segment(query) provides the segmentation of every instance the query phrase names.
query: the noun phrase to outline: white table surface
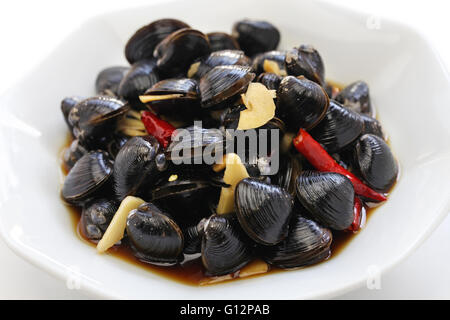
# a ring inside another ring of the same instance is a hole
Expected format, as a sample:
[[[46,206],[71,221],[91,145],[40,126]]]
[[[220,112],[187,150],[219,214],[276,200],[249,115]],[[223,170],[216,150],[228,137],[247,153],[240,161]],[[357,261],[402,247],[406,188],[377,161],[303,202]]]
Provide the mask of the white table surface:
[[[54,45],[64,38],[67,33],[88,17],[110,10],[114,10],[126,7],[145,5],[151,2],[161,2],[166,0],[129,0],[125,1],[99,0],[55,1],[51,0],[29,1],[18,0],[0,3],[0,37],[1,41],[0,60],[0,93],[12,85],[25,73],[42,59]],[[450,220],[449,216],[422,246],[408,258],[400,264],[381,276],[381,288],[377,290],[370,290],[364,287],[335,298],[340,299],[450,299]],[[370,1],[342,0],[341,4],[367,13],[368,17],[384,17],[402,21],[413,26],[428,37],[441,56],[448,70],[450,70],[450,42],[447,35],[450,30],[450,21],[447,16],[449,7],[445,1],[430,0],[419,1],[371,0]],[[79,291],[68,289],[63,281],[56,279],[18,257],[0,240],[0,299],[81,299],[92,298]]]

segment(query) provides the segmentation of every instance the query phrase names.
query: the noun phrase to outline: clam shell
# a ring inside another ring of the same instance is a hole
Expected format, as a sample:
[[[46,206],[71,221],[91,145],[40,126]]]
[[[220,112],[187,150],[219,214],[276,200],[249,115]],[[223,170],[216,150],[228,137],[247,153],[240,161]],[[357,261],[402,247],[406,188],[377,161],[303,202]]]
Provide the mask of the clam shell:
[[[215,67],[205,74],[200,80],[199,87],[201,98],[201,104],[203,108],[210,108],[229,101],[240,96],[238,95],[244,92],[249,84],[254,78],[255,74],[250,72],[251,67],[233,65],[231,66],[219,66]]]
[[[298,199],[301,203],[309,212],[313,218],[324,226],[336,230],[345,230],[350,226],[353,220],[354,190],[353,185],[347,177],[337,173],[326,172],[304,171],[297,177],[296,184],[296,194]]]
[[[154,49],[162,40],[175,31],[184,28],[189,28],[189,25],[179,20],[173,19],[160,19],[144,26],[135,32],[131,38],[128,41],[125,47],[125,55],[127,60],[131,64],[144,59],[152,58]]]
[[[291,131],[296,132],[301,128],[307,130],[311,129],[316,125],[324,118],[329,105],[329,99],[325,91],[320,85],[301,76],[298,79],[292,76],[288,76],[283,78],[277,91],[277,116],[284,121],[286,125]]]
[[[236,187],[235,194],[235,200],[236,214],[242,228],[252,240],[265,245],[273,245],[280,242],[287,236],[289,220],[293,205],[293,197],[286,191],[280,187],[262,182],[254,178],[247,178],[240,181]]]
[[[82,156],[88,152],[85,147],[82,146],[78,139],[74,139],[71,143],[69,147],[64,151],[63,158],[64,165],[65,165],[67,169],[71,169],[74,165]]]
[[[309,45],[302,45],[298,48],[295,48],[287,52],[285,61],[288,74],[298,77],[299,76],[303,76],[310,80],[315,82],[321,85],[325,85],[324,65],[323,61],[320,55],[317,50],[313,47]]]
[[[274,25],[265,21],[258,21],[245,19],[237,22],[233,25],[232,35],[235,37],[241,48],[249,57],[259,53],[274,50],[277,48],[280,40],[280,33]]]
[[[252,260],[252,255],[249,244],[249,241],[241,229],[235,216],[231,215],[213,215],[205,222],[201,248],[202,258],[202,262],[208,274],[214,276],[229,274],[234,272],[240,269]]]
[[[208,71],[217,66],[226,65],[234,65],[249,66],[251,61],[247,56],[245,56],[244,52],[240,50],[222,50],[220,51],[212,52],[209,56],[198,62],[199,64],[196,72],[191,76],[196,78],[200,78],[205,75]]]
[[[354,150],[355,160],[360,174],[363,179],[369,186],[377,191],[386,192],[391,188],[396,181],[398,174],[398,165],[389,147],[383,139],[377,136],[370,134],[366,134],[361,136],[355,146]]]
[[[61,194],[64,200],[70,203],[76,204],[81,203],[94,195],[109,179],[113,171],[113,164],[106,152],[98,150],[100,151],[92,151],[82,156],[75,164],[66,177],[63,186]]]
[[[97,96],[85,99],[76,104],[71,110],[68,117],[69,122],[73,127],[73,133],[75,138],[79,139],[81,143],[91,149],[103,147],[101,139],[111,137],[115,130],[117,120],[127,112],[129,108],[124,102],[111,97],[101,96]]]
[[[331,255],[330,247],[332,240],[332,234],[330,230],[322,227],[314,221],[305,218],[296,212],[292,217],[289,226],[289,233],[286,239],[275,246],[265,247],[261,250],[262,254],[263,260],[272,265],[282,268],[293,268],[302,267],[314,264],[326,259]]]
[[[138,136],[130,139],[125,143],[119,151],[115,159],[114,166],[114,187],[117,199],[120,201],[129,195],[135,195],[139,193],[144,185],[150,185],[158,179],[160,172],[158,171],[155,159],[160,150],[160,146],[157,140],[152,136]]]
[[[97,94],[101,94],[117,96],[118,94],[118,88],[120,83],[123,78],[127,73],[129,71],[129,67],[119,66],[113,66],[104,69],[99,72],[96,79],[95,86]]]
[[[94,199],[86,203],[83,207],[81,217],[81,231],[85,237],[89,239],[96,240],[100,240],[102,237],[118,208],[118,203],[114,200],[103,198],[98,199]]]
[[[160,70],[167,74],[173,74],[186,72],[188,68],[194,60],[210,53],[210,49],[208,40],[205,34],[197,30],[187,28],[186,28],[175,31],[158,44],[154,51],[154,56],[157,60],[157,65]]]
[[[83,100],[85,99],[77,96],[71,96],[73,97],[68,97],[64,98],[61,102],[61,110],[63,114],[64,119],[70,131],[72,132],[73,126],[69,121],[68,117],[72,108],[78,103]]]
[[[339,151],[357,139],[360,135],[364,127],[364,122],[359,114],[344,107],[335,101],[330,99],[330,105],[324,118],[309,132],[314,139],[323,145],[326,150],[330,153],[334,153]]]
[[[159,81],[159,76],[156,70],[156,61],[153,59],[144,59],[134,63],[129,70],[120,83],[118,89],[118,95],[123,98],[129,101],[138,101],[140,95]]]
[[[374,108],[372,106],[370,99],[369,86],[363,81],[357,81],[349,85],[339,92],[335,99],[346,107],[358,113],[364,114],[373,117],[375,112]]]
[[[182,231],[175,222],[171,218],[152,203],[144,203],[136,209],[131,211],[127,218],[126,229],[129,241],[137,257],[147,263],[166,266],[177,264],[181,259],[182,252],[184,245],[184,239]]]

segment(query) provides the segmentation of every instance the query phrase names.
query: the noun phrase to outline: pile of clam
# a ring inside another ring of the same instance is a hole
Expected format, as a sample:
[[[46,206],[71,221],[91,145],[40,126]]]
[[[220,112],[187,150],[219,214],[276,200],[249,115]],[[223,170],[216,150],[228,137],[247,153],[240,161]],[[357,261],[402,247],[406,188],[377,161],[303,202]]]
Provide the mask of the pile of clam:
[[[206,276],[217,276],[243,273],[245,266],[256,261],[266,272],[269,267],[294,268],[315,264],[328,258],[334,232],[357,232],[363,226],[366,204],[383,202],[398,176],[398,166],[391,152],[370,100],[369,89],[365,82],[357,81],[341,89],[325,80],[324,62],[318,51],[310,45],[302,44],[289,50],[277,50],[281,35],[276,27],[265,21],[242,20],[234,24],[231,34],[220,32],[204,33],[177,19],[161,19],[142,27],[133,34],[125,46],[125,56],[130,65],[108,67],[98,74],[95,86],[97,93],[91,97],[69,96],[62,101],[61,108],[73,140],[62,156],[68,172],[60,195],[68,204],[82,208],[81,231],[86,238],[96,242],[98,251],[103,252],[116,245],[129,246],[137,258],[147,263],[164,266],[179,265],[193,259],[201,259]],[[279,141],[268,141],[269,152],[254,159],[237,156],[239,150],[227,148],[227,129],[246,130],[263,128],[279,131]],[[207,164],[195,158],[196,152],[212,146],[223,149],[224,163]],[[184,157],[192,157],[192,163],[176,164],[172,151],[181,142],[193,150]],[[281,159],[278,172],[267,176],[265,168],[275,151]],[[180,127],[194,133],[190,141],[172,139]],[[195,126],[193,121],[202,121],[202,127]],[[210,133],[219,129],[220,135]]]

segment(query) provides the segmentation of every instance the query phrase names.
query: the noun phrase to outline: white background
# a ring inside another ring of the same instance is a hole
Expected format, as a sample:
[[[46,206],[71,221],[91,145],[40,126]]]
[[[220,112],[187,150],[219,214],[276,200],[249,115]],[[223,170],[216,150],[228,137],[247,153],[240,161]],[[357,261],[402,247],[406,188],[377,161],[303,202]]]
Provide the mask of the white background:
[[[48,0],[32,1],[17,0],[0,3],[0,94],[15,83],[20,77],[41,60],[69,32],[89,16],[126,7],[139,6],[165,0],[123,0],[119,1],[103,0],[52,1]],[[364,287],[336,298],[352,299],[450,299],[450,218],[447,218],[427,241],[403,263],[381,276],[381,290],[370,290]],[[381,16],[381,27],[383,17],[397,20],[411,25],[429,38],[449,71],[450,69],[450,43],[448,35],[450,28],[449,7],[444,0],[411,1],[379,0],[362,1],[352,0],[341,0],[341,4],[374,16]],[[0,299],[77,299],[90,298],[81,292],[67,289],[65,283],[50,276],[19,258],[0,240]],[[24,98],[32,103],[33,99],[24,93]],[[277,1],[282,5],[288,5],[283,1]]]

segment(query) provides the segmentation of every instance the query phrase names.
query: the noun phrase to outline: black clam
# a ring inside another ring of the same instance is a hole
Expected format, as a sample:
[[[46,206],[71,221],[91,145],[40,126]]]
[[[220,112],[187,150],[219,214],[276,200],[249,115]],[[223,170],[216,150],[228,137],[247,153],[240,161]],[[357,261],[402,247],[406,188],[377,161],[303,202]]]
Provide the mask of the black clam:
[[[308,266],[325,260],[330,256],[331,252],[330,248],[332,241],[332,232],[328,229],[324,228],[315,222],[305,218],[296,212],[293,215],[289,225],[289,232],[287,238],[277,245],[265,247],[261,250],[263,259],[270,264],[282,268],[294,268]]]
[[[86,148],[82,146],[78,139],[74,139],[71,143],[69,147],[64,151],[63,157],[63,161],[66,168],[67,169],[71,169],[75,164],[82,156],[88,152]]]
[[[249,240],[240,227],[236,217],[232,215],[218,215],[214,214],[205,222],[204,226],[201,250],[202,256],[202,262],[208,275],[215,276],[223,275],[233,273],[237,271],[247,264],[252,259],[252,253],[249,244]]]
[[[354,190],[353,185],[347,177],[337,173],[326,172],[304,171],[297,177],[296,184],[296,195],[300,202],[309,212],[313,218],[324,226],[337,230],[345,230],[350,226],[353,220]]]
[[[362,132],[362,134],[372,134],[384,139],[385,137],[382,127],[380,122],[374,118],[371,117],[363,114],[360,115],[360,116],[364,123],[364,128]]]
[[[111,200],[104,198],[94,199],[88,202],[83,206],[81,218],[81,231],[86,238],[93,240],[100,240],[108,227],[112,219],[118,208],[118,204],[115,200]]]
[[[398,165],[389,147],[383,139],[377,136],[370,134],[365,134],[359,138],[355,146],[354,151],[355,161],[360,174],[363,179],[369,186],[377,191],[386,192],[392,187],[396,180],[398,175]]]
[[[142,94],[149,88],[159,81],[159,76],[156,70],[156,64],[155,60],[151,59],[144,59],[134,63],[129,70],[120,83],[118,90],[118,95],[123,98],[130,102],[134,102],[138,101],[140,95]]]
[[[334,153],[339,151],[350,144],[358,138],[362,132],[364,127],[364,122],[359,114],[344,107],[335,101],[330,99],[330,104],[325,116],[309,133],[317,141],[322,144],[329,153]]]
[[[278,90],[280,84],[282,79],[282,77],[276,74],[272,73],[261,73],[256,79],[256,81],[261,83],[265,85],[267,89],[272,90]]]
[[[91,151],[80,158],[69,172],[65,179],[61,193],[62,198],[69,203],[78,204],[83,202],[97,193],[100,192],[103,187],[109,185],[108,181],[113,172],[113,164],[107,153],[103,151]]]
[[[321,85],[325,85],[324,65],[322,59],[320,55],[316,49],[309,45],[302,45],[298,48],[287,51],[285,60],[286,64],[287,71],[289,75],[298,76],[303,76],[310,80],[315,82]]]
[[[96,96],[81,101],[74,106],[69,113],[68,120],[73,127],[73,133],[75,138],[80,140],[85,145],[92,147],[98,147],[102,138],[110,137],[114,133],[118,118],[122,116],[128,111],[129,107],[123,102],[115,98],[103,96]]]
[[[157,60],[157,65],[159,69],[166,74],[173,75],[179,73],[186,72],[191,63],[196,59],[210,53],[210,49],[208,39],[205,34],[197,30],[185,28],[174,32],[168,36],[161,42],[157,46],[154,51],[154,56]]]
[[[244,52],[239,50],[222,50],[220,51],[213,52],[205,58],[193,63],[190,67],[188,71],[188,77],[200,78],[204,76],[208,71],[217,66],[228,65],[234,65],[249,66],[251,61],[247,56],[245,56]]]
[[[220,32],[213,32],[211,33],[205,34],[208,38],[210,45],[211,50],[212,52],[216,51],[225,50],[240,50],[240,47],[236,40],[230,35],[226,33]]]
[[[99,72],[96,79],[95,86],[97,94],[108,95],[113,97],[118,95],[118,89],[119,85],[123,78],[127,73],[130,67],[118,66],[113,66],[104,69]]]
[[[73,126],[69,121],[68,117],[72,108],[78,103],[83,100],[85,99],[77,96],[71,96],[73,97],[68,97],[64,98],[61,102],[61,110],[63,114],[64,119],[69,128],[69,129],[72,133]]]
[[[231,103],[239,97],[239,94],[244,92],[248,86],[249,83],[255,78],[255,74],[251,72],[251,67],[233,65],[231,66],[219,66],[215,67],[205,74],[200,80],[199,87],[201,98],[201,106],[204,108],[221,107],[227,103]]]
[[[137,257],[141,260],[150,264],[163,265],[167,266],[176,264],[180,261],[184,243],[183,233],[177,224],[165,213],[152,203],[144,203],[136,209],[131,211],[127,218],[126,229],[129,241]]]
[[[293,197],[286,191],[280,187],[262,182],[254,178],[245,178],[238,183],[235,190],[235,200],[236,214],[241,226],[248,236],[256,242],[267,245],[273,245],[279,243],[287,236],[289,220],[293,205]]]
[[[358,113],[364,114],[373,117],[375,113],[371,103],[369,89],[368,85],[363,81],[357,81],[345,87],[345,88],[338,93],[335,99],[346,107]]]
[[[115,158],[114,167],[114,185],[116,196],[119,201],[123,200],[127,195],[136,195],[146,184],[150,185],[156,181],[159,177],[159,171],[155,160],[160,150],[160,146],[157,140],[152,136],[140,136],[129,139],[122,147]]]
[[[189,25],[181,21],[174,19],[159,19],[137,30],[128,41],[125,47],[125,55],[127,60],[131,64],[144,59],[152,58],[154,49],[160,42],[174,31],[184,28],[189,28]]]
[[[252,65],[252,70],[258,75],[264,72],[269,72],[271,71],[265,70],[264,65],[265,61],[270,61],[276,63],[281,73],[281,74],[286,75],[286,66],[285,62],[286,52],[282,51],[273,50],[267,52],[261,53],[257,55],[253,58]]]
[[[277,48],[280,40],[280,34],[277,28],[273,25],[265,21],[257,21],[244,19],[234,24],[232,34],[237,40],[241,48],[249,57],[259,53],[274,50]]]
[[[200,101],[197,88],[197,81],[189,78],[183,78],[179,79],[168,79],[160,81],[155,84],[150,88],[140,97],[141,101],[146,102],[148,107],[157,114],[167,116],[175,120],[183,120],[188,121],[193,119],[200,114]]]
[[[277,116],[284,121],[289,130],[296,132],[301,128],[307,130],[311,129],[321,121],[325,115],[329,105],[329,99],[326,93],[322,87],[316,83],[301,76],[298,79],[292,76],[288,76],[283,78],[277,91]]]

